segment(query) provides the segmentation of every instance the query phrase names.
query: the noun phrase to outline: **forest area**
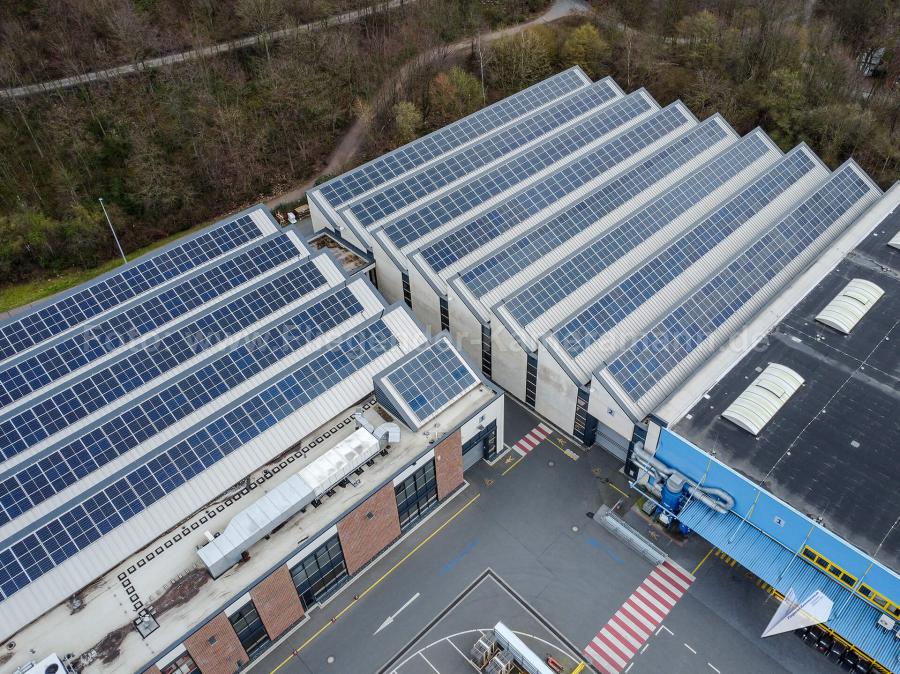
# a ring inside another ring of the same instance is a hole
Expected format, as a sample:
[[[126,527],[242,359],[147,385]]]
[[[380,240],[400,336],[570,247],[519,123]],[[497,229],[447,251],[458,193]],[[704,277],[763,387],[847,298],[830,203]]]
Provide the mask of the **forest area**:
[[[311,179],[354,119],[365,121],[365,144],[353,163],[359,163],[461,117],[572,64],[580,64],[593,79],[611,74],[628,92],[644,85],[663,104],[681,97],[700,119],[719,111],[741,134],[761,125],[784,149],[805,140],[832,168],[851,155],[885,188],[900,178],[898,0],[593,0],[592,13],[534,27],[477,48],[477,37],[502,26],[524,22],[547,8],[550,0],[422,0],[296,39],[273,40],[218,56],[38,96],[0,100],[0,287],[0,311],[61,289],[115,265],[115,249],[96,198],[103,196],[127,252],[136,250]],[[11,87],[249,34],[264,34],[326,15],[386,2],[300,0],[15,0],[0,7],[0,82]],[[382,87],[407,63],[401,87]],[[447,46],[469,40],[473,47],[453,56]],[[878,61],[865,77],[858,64]]]

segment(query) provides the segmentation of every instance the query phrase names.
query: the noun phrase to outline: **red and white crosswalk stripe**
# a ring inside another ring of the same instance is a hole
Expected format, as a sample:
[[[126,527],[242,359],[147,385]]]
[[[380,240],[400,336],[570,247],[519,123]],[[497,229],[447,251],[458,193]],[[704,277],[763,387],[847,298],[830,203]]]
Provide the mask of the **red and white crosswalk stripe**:
[[[694,577],[674,562],[667,560],[656,567],[586,647],[584,653],[602,674],[619,674],[653,633],[694,581]]]
[[[513,449],[523,456],[527,454],[544,439],[551,434],[552,429],[542,423],[540,423],[513,446]]]

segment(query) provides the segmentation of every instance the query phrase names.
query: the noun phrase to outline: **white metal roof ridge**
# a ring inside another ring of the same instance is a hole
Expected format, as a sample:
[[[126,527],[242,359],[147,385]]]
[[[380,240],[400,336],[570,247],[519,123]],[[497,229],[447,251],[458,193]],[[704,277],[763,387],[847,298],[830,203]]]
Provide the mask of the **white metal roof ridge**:
[[[322,350],[329,348],[378,316],[383,310],[383,305],[378,296],[367,284],[358,282],[352,290],[363,307],[363,313],[356,314],[264,369],[176,421],[161,431],[156,432],[134,447],[76,481],[0,527],[0,547],[5,543],[5,539],[74,501],[121,473],[135,469],[153,458],[182,436],[203,425],[209,419],[236,405],[238,400],[279,377],[280,373],[300,365]],[[86,432],[88,426],[100,426],[110,418],[119,416],[121,408],[109,412],[67,436],[57,436],[51,446],[42,450],[42,455],[59,448]],[[156,385],[143,398],[169,385],[169,380]],[[188,369],[194,372],[208,363],[200,362]],[[21,462],[16,465],[3,467],[9,472],[18,470]],[[128,402],[134,402],[137,398],[133,395]]]
[[[832,328],[846,335],[850,333],[856,325],[884,294],[884,290],[870,281],[858,277],[848,282],[838,295],[829,302],[815,318],[819,322]]]
[[[456,121],[375,158],[339,175],[333,177],[310,190],[309,194],[316,197],[318,203],[326,205],[333,210],[342,206],[344,202],[334,205],[321,195],[322,189],[351,173],[362,170],[373,164],[395,155],[407,148],[426,141],[435,133],[458,127],[474,117],[483,116],[502,102],[518,97],[524,97],[530,91],[543,85],[549,80],[569,72],[575,72],[582,80],[582,85],[570,92],[549,100],[541,106],[530,112],[510,118],[507,122],[493,129],[471,139],[467,144],[473,143],[490,136],[514,124],[519,120],[538,110],[542,110],[569,95],[590,86],[593,82],[584,72],[580,66],[575,65],[566,70],[530,86],[505,98],[501,99],[490,105],[475,111]],[[412,171],[440,160],[447,153],[443,153],[434,157],[427,162],[398,176],[406,175]],[[380,185],[356,196],[358,198],[378,190]],[[617,89],[624,94],[619,86],[610,76],[609,82]]]
[[[298,312],[320,301],[323,296],[339,290],[345,282],[341,281],[334,283],[327,283],[317,287],[310,292],[236,333],[220,340],[210,347],[196,353],[190,358],[110,402],[84,417],[49,435],[38,443],[0,463],[0,482],[7,472],[26,462],[32,461],[36,455],[44,456],[48,449],[57,449],[66,443],[71,442],[75,434],[90,426],[96,426],[137,400],[170,384],[184,373],[198,370],[228,351],[269,330],[287,315]],[[382,305],[377,294],[370,288],[365,291],[363,279],[357,279],[347,284],[366,311],[377,312]],[[318,266],[326,267],[335,265],[326,255],[317,255],[314,259]],[[26,407],[12,409],[13,416],[22,413]],[[54,389],[40,399],[49,397],[60,392]],[[79,379],[92,376],[89,371],[82,374]],[[154,338],[147,346],[152,347],[157,342]]]
[[[348,210],[360,202],[396,185],[443,162],[447,161],[481,143],[525,121],[545,113],[551,108],[583,94],[589,90],[605,88],[611,90],[612,97],[595,107],[587,110],[560,126],[550,130],[512,151],[514,153],[532,146],[546,136],[555,134],[559,130],[564,129],[610,104],[620,100],[626,96],[610,75],[587,86],[574,90],[563,96],[559,97],[532,111],[516,118],[492,131],[475,138],[451,150],[432,159],[416,168],[399,175],[342,204],[337,208],[337,212],[343,216],[354,217]],[[388,216],[384,220],[400,217],[403,212],[410,210],[417,204],[432,195],[427,195]],[[439,194],[441,190],[449,189],[455,184],[468,179],[469,174],[444,186],[438,191],[430,194]],[[502,161],[506,154],[478,169],[479,172]],[[367,226],[368,230],[377,227],[381,221],[377,221]]]
[[[619,336],[639,335],[683,301],[705,282],[730,264],[732,260],[754,241],[774,227],[789,213],[826,182],[828,175],[827,170],[817,165],[795,183],[712,248],[659,291],[640,304],[637,309],[618,322],[608,333],[615,338],[596,341],[574,358],[585,371],[592,371],[602,363],[607,362],[630,346],[631,341],[625,345]],[[696,222],[647,260],[653,259],[704,221]],[[807,147],[799,147],[796,152],[810,153]],[[729,200],[741,195],[744,189]],[[777,162],[768,172],[777,168]],[[587,307],[582,307],[575,315]]]
[[[762,311],[778,292],[786,287],[789,282],[811,266],[820,254],[856,221],[869,211],[877,208],[882,191],[853,160],[848,160],[832,173],[832,178],[846,168],[851,170],[868,184],[869,190],[860,200],[804,249],[803,253],[790,262],[722,324],[706,337],[698,347],[694,349],[632,405],[643,418],[663,402],[696,371],[698,367],[718,349],[728,337]],[[616,395],[628,399],[605,365],[601,364],[596,371],[605,383],[617,389]],[[779,222],[792,214],[791,210]],[[755,242],[751,242],[747,247],[748,250]]]
[[[720,415],[756,437],[785,404],[804,383],[804,379],[796,371],[777,363],[769,363],[766,367],[742,393]]]
[[[538,172],[516,183],[500,193],[466,211],[432,231],[403,246],[404,254],[425,246],[453,230],[466,224],[482,213],[497,205],[528,186],[543,179],[598,147],[615,139],[643,122],[650,117],[663,111],[652,97],[642,88],[623,98],[609,101],[586,117],[581,118],[580,124],[592,117],[605,114],[609,108],[633,98],[641,98],[649,105],[648,109],[638,114],[567,156]],[[493,166],[491,170],[496,170],[519,158],[521,154],[534,150],[540,146],[539,144],[525,150],[506,155],[503,162]],[[389,218],[370,231],[374,233],[384,231],[398,219],[405,216]],[[455,187],[458,188],[486,176],[491,171],[474,173],[464,182]],[[542,144],[552,140],[557,136],[565,133],[571,129],[567,127],[542,137]],[[432,194],[430,198],[419,204],[417,208],[425,207],[435,200],[446,196],[449,192]],[[682,108],[692,120],[694,116],[682,105]],[[666,107],[675,106],[677,102]]]

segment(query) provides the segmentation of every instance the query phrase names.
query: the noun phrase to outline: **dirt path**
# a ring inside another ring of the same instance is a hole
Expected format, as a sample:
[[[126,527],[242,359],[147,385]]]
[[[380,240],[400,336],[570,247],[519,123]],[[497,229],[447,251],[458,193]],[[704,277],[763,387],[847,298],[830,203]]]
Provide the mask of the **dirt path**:
[[[342,172],[359,150],[364,137],[365,125],[363,120],[357,119],[347,131],[328,159],[323,169],[312,179],[267,201],[267,206],[273,209],[281,205],[299,201],[314,184],[316,179],[322,175],[336,175]],[[393,99],[393,94],[402,84],[411,68],[425,61],[445,58],[462,53],[471,48],[473,42],[468,39],[447,46],[443,46],[425,54],[421,54],[401,67],[396,76],[384,84],[378,94],[372,107],[376,113],[381,112],[384,105]],[[548,10],[535,19],[525,23],[512,26],[481,36],[482,43],[489,43],[501,37],[515,34],[535,25],[551,22],[572,14],[590,12],[588,5],[583,0],[555,0]]]

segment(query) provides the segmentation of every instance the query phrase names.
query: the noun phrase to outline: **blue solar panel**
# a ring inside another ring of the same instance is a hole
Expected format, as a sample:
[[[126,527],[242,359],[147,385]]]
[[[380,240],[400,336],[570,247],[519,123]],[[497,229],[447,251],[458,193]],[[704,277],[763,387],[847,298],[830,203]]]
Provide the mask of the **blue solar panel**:
[[[355,333],[316,357],[299,365],[291,372],[241,404],[221,411],[186,438],[139,466],[132,466],[127,473],[102,489],[81,497],[77,504],[70,503],[66,512],[40,525],[36,530],[11,544],[9,538],[0,554],[0,600],[7,598],[182,485],[292,413],[388,351],[397,343],[384,322],[380,320]]]
[[[318,190],[332,207],[337,207],[374,188],[470,141],[501,126],[518,117],[531,113],[549,102],[585,86],[585,79],[575,69],[570,69],[472,114],[461,120],[436,131],[325,183]]]
[[[66,444],[51,452],[44,452],[17,465],[0,486],[0,526],[30,509],[176,423],[294,352],[331,329],[364,310],[349,288],[343,288],[281,321],[264,332],[197,369],[182,373],[160,390],[144,395],[113,416],[80,432],[74,438],[66,437]]]
[[[718,120],[710,119],[671,143],[619,177],[605,184],[549,220],[534,228],[460,275],[462,279],[474,295],[479,299],[535,262],[588,228],[610,213],[648,189],[730,135]]]
[[[504,305],[512,316],[522,325],[527,325],[574,292],[617,260],[674,221],[698,202],[705,198],[765,154],[770,146],[755,132],[720,154],[707,165],[691,173],[687,178],[624,221],[599,237],[577,254],[551,270],[506,300]],[[594,217],[589,213],[584,217]]]
[[[80,291],[7,323],[0,328],[0,359],[8,358],[84,322],[97,315],[200,265],[261,236],[261,231],[248,215],[210,230],[179,245],[152,256]]]
[[[152,344],[124,355],[110,365],[67,384],[63,390],[39,400],[28,408],[11,415],[0,423],[0,456],[8,459],[174,368],[294,301],[316,288],[328,285],[311,258],[255,289],[167,334],[154,339]]]
[[[868,196],[872,198],[874,189],[848,164],[835,172],[827,182],[773,228],[761,237],[732,262],[697,290],[608,366],[609,372],[633,400],[637,401],[705,341],[709,336],[742,308],[780,272],[799,256],[831,226]]]
[[[617,96],[619,92],[606,81],[601,81],[560,101],[537,113],[521,120],[503,130],[461,150],[396,183],[377,192],[350,207],[352,213],[361,224],[367,227],[395,213],[410,204],[436,192],[451,183],[472,174],[499,158],[508,155],[538,138],[556,130],[572,120],[604,104]]]
[[[397,220],[385,225],[383,231],[398,247],[402,247],[424,236],[459,216],[507,190],[515,187],[530,177],[609,134],[644,113],[653,109],[652,105],[640,91],[606,107],[562,132],[515,156],[498,166],[413,210]],[[676,110],[659,119],[663,125],[674,117],[681,116],[681,123],[687,121],[683,113]],[[557,189],[563,190],[564,186],[560,184]]]
[[[270,238],[212,268],[158,294],[148,297],[139,303],[43,350],[14,365],[0,371],[0,408],[30,394],[118,348],[135,340],[222,294],[255,278],[299,255],[301,251],[288,235],[282,234]]]
[[[477,380],[445,338],[441,339],[421,351],[388,375],[386,379],[395,389],[402,399],[418,418],[423,421],[431,417],[464,392],[476,384]]]
[[[704,256],[767,207],[808,174],[818,165],[806,150],[800,149],[783,158],[773,167],[707,217],[699,222],[607,291],[595,299],[583,310],[554,332],[556,337],[573,359],[594,343]]]

